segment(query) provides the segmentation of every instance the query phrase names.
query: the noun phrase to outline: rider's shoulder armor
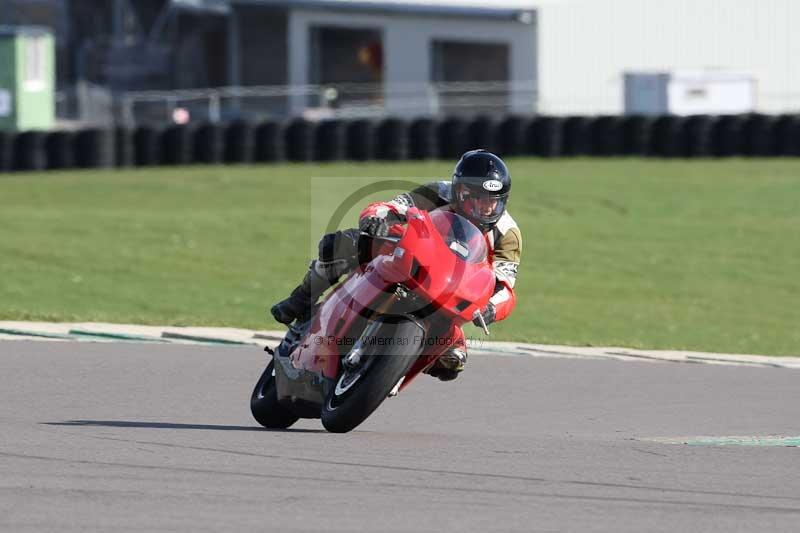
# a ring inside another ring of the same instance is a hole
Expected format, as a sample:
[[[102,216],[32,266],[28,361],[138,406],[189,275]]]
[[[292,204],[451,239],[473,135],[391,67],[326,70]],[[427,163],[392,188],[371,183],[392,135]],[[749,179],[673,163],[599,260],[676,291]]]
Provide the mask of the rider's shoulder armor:
[[[423,210],[430,211],[450,204],[450,185],[448,181],[439,181],[427,183],[416,188],[407,193],[400,194],[389,203],[403,216],[408,208],[413,206]]]

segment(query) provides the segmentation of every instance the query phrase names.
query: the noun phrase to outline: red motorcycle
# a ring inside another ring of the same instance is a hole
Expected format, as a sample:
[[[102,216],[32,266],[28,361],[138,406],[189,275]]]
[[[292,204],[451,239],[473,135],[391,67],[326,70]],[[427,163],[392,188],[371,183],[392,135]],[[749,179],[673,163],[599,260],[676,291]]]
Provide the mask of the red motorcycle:
[[[364,258],[360,266],[328,295],[305,324],[293,324],[275,351],[267,349],[273,356],[256,385],[251,397],[251,413],[263,427],[278,429],[288,428],[300,418],[320,418],[325,428],[332,432],[347,432],[358,426],[387,398],[405,389],[417,375],[431,366],[451,345],[459,326],[478,317],[492,295],[495,281],[485,236],[466,218],[446,210],[427,212],[412,208],[407,212],[407,223],[401,236],[362,238]]]

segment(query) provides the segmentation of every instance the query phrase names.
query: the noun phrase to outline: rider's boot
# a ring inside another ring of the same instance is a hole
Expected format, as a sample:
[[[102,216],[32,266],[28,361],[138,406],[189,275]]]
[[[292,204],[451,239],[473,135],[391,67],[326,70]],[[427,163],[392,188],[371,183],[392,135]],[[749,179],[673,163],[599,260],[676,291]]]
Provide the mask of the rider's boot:
[[[467,353],[465,349],[453,347],[448,349],[445,353],[438,358],[432,367],[428,369],[425,373],[437,378],[442,381],[450,381],[456,379],[463,370],[467,359]]]
[[[467,360],[467,350],[465,338],[462,327],[454,326],[449,335],[448,341],[449,347],[445,353],[441,355],[431,367],[424,372],[443,381],[450,381],[456,379],[463,370]]]
[[[313,263],[306,273],[300,285],[293,290],[289,297],[274,305],[270,311],[275,320],[281,323],[288,325],[297,319],[306,319],[311,316],[314,306],[319,298],[332,284],[329,280],[317,273]]]

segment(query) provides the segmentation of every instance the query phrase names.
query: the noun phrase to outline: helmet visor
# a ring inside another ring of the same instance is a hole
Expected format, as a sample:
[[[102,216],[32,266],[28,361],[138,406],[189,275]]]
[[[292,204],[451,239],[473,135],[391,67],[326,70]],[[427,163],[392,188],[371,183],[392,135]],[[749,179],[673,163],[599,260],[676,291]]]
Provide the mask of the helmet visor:
[[[457,198],[458,210],[469,219],[484,224],[493,224],[497,222],[504,212],[508,195],[490,195],[477,193],[466,187],[461,187],[457,192]]]

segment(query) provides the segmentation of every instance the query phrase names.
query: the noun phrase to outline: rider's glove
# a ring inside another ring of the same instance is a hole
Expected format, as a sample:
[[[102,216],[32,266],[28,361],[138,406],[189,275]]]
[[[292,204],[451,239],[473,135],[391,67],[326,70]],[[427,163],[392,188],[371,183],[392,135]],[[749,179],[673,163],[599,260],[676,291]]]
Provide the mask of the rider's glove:
[[[388,235],[389,229],[389,225],[385,217],[373,216],[365,216],[359,222],[359,230],[374,237],[384,237]]]
[[[493,303],[489,302],[485,308],[479,312],[482,317],[486,325],[488,325],[494,322],[496,316],[495,307]],[[479,327],[483,327],[478,317],[476,316],[473,320],[473,324]]]

